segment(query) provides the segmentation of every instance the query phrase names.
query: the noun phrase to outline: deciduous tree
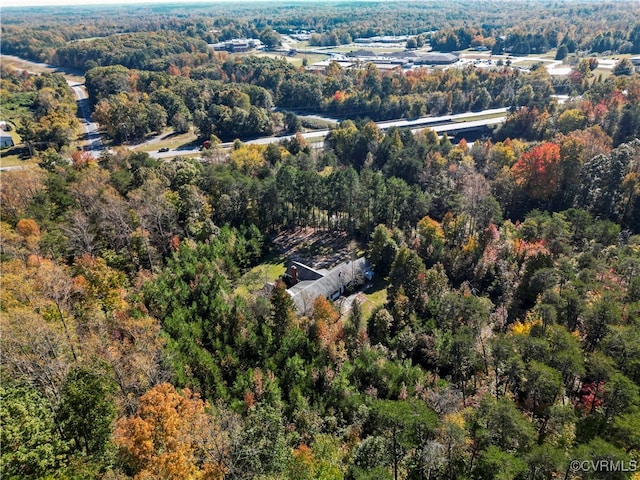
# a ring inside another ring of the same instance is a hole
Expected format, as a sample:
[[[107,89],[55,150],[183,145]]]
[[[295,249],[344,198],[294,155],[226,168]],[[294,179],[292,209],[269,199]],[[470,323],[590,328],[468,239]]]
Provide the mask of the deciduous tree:
[[[218,461],[213,461],[208,452],[212,445],[211,437],[223,434],[214,427],[214,421],[206,412],[206,403],[187,389],[180,393],[171,385],[166,383],[158,385],[141,397],[140,405],[136,415],[119,419],[114,434],[114,440],[121,450],[126,463],[135,473],[135,479],[168,479],[184,478],[220,480],[224,478],[225,470]]]

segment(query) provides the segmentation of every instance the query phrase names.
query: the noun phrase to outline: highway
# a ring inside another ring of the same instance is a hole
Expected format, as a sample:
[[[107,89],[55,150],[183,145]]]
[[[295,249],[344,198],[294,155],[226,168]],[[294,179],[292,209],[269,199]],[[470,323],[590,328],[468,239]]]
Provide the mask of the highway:
[[[460,121],[450,124],[436,125],[430,128],[437,133],[442,134],[457,131],[459,132],[467,130],[477,129],[481,127],[487,127],[497,125],[503,123],[506,119],[506,114],[505,116],[486,118],[478,120]],[[417,129],[412,129],[413,133],[421,130],[424,128],[419,128]]]
[[[382,131],[392,127],[405,128],[413,127],[412,132],[417,132],[426,128],[430,128],[440,135],[462,129],[471,129],[500,124],[505,120],[508,107],[484,110],[477,112],[469,112],[458,114],[433,117],[422,117],[414,119],[403,119],[375,122]],[[200,153],[199,148],[180,148],[166,152],[148,152],[150,156],[156,159],[166,159],[184,155],[191,155]],[[242,143],[249,144],[266,145],[290,139],[297,135],[272,136],[249,140]],[[316,140],[326,138],[332,130],[327,129],[299,134],[305,139],[315,139],[314,146],[322,144]],[[220,148],[227,149],[232,147],[233,142],[220,143]],[[491,117],[473,120],[474,117]]]
[[[502,114],[506,114],[508,110],[508,107],[483,110],[479,112],[468,112],[457,114],[433,117],[422,117],[415,119],[404,119],[376,122],[379,128],[382,130],[392,127],[397,127],[401,128],[406,127],[417,127],[417,126],[449,122],[460,122],[471,117],[486,116],[490,116]]]
[[[462,129],[471,129],[494,125],[504,122],[509,107],[441,116],[428,116],[412,119],[400,119],[376,122],[381,131],[392,127],[405,128],[411,128],[412,132],[417,132],[426,128],[432,128],[438,135]],[[99,133],[99,125],[92,121],[86,91],[84,85],[76,81],[66,80],[76,95],[78,110],[88,142],[87,150],[95,154],[103,150],[104,146]],[[201,149],[197,148],[180,148],[164,152],[149,152],[150,156],[156,159],[170,159],[178,156],[199,154]],[[300,134],[305,139],[313,139],[312,147],[319,148],[324,144],[319,140],[327,137],[331,130],[325,129]],[[279,135],[259,138],[245,141],[244,144],[251,144],[266,145],[295,137],[295,135]],[[31,62],[17,57],[5,56],[42,68],[57,69],[53,66],[44,64]],[[224,149],[232,148],[233,142],[225,142],[219,146]],[[477,120],[472,119],[476,117],[490,117]]]

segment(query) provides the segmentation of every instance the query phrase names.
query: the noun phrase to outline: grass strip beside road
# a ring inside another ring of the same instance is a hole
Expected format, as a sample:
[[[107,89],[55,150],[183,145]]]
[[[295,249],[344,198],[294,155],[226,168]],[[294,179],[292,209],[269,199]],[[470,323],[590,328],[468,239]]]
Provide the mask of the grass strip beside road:
[[[504,117],[506,113],[498,112],[497,113],[485,114],[474,115],[469,117],[453,119],[451,123],[463,123],[487,119]]]
[[[72,72],[66,69],[53,67],[44,67],[37,64],[8,57],[4,55],[0,55],[0,57],[3,67],[11,66],[17,69],[30,71],[37,74],[48,73],[60,73],[64,75],[67,80],[82,84],[85,80],[83,76],[78,72]]]

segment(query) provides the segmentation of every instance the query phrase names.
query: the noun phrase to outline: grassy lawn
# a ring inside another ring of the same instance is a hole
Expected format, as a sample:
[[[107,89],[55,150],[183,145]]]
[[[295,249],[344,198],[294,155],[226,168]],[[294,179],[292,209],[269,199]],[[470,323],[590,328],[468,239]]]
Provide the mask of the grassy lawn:
[[[269,257],[262,263],[256,266],[247,272],[241,277],[235,290],[234,294],[246,297],[259,290],[267,283],[273,282],[285,273],[286,267],[284,257],[280,255],[274,255]]]
[[[363,291],[363,295],[365,300],[362,304],[363,319],[368,319],[375,309],[385,304],[387,300],[387,284],[383,279],[378,276],[374,277],[373,285],[369,288]]]
[[[309,146],[310,145],[317,143],[320,143],[325,141],[325,137],[321,136],[317,137],[314,137],[305,139],[305,140]]]
[[[544,63],[544,61],[536,60],[531,60],[525,57],[515,57],[515,59],[511,60],[512,64],[512,66],[515,66],[525,68],[530,68],[534,65],[542,63]],[[520,61],[519,58],[523,58]]]
[[[285,59],[294,58],[288,56],[284,53],[280,52],[252,52],[250,53],[244,53],[240,55],[243,56],[249,56],[266,57],[278,59],[285,58]]]
[[[308,41],[300,41],[298,42],[290,43],[290,46],[295,49],[304,49],[309,48],[308,43]]]
[[[307,63],[309,66],[316,63],[326,60],[328,57],[328,55],[314,54],[309,54],[299,53],[294,57],[287,57],[287,60],[291,63],[296,66],[301,66],[305,58],[307,59]]]
[[[14,142],[14,146],[0,150],[0,167],[4,167],[22,165],[27,165],[30,163],[36,163],[31,160],[22,160],[19,155],[23,152],[23,148],[21,145],[21,139],[14,129],[10,131],[2,131],[3,135],[7,135],[11,136]]]
[[[610,69],[602,68],[598,68],[592,72],[595,78],[597,78],[601,75],[602,80],[606,80],[608,78],[613,75],[612,70]]]
[[[25,62],[3,56],[2,59],[3,66],[12,66],[15,68],[29,71],[37,74],[46,73],[63,73],[68,80],[80,83],[84,83],[84,78],[81,74],[81,72],[71,71],[65,69],[53,67],[54,68],[43,67],[29,62]]]
[[[327,52],[338,53],[345,53],[355,51],[359,49],[357,46],[353,45],[346,45],[342,46],[337,46],[327,50]],[[311,48],[319,48],[317,47],[308,47]]]
[[[0,152],[0,167],[26,166],[31,165],[37,165],[33,158],[25,160],[20,159],[20,153],[22,152],[22,148],[13,147],[13,148],[2,149]]]
[[[306,116],[298,116],[298,117],[302,123],[303,127],[309,130],[318,130],[329,129],[333,127],[337,126],[338,122],[326,120],[322,120],[316,117]]]
[[[169,134],[161,140],[157,142],[143,144],[138,146],[134,146],[133,149],[137,151],[148,152],[153,152],[157,151],[161,148],[168,148],[173,151],[177,148],[192,145],[198,137],[192,132],[182,134]]]
[[[302,66],[303,61],[306,56],[308,66],[313,64],[327,59],[329,55],[315,54],[310,54],[298,53],[294,56],[283,55],[282,53],[264,52],[258,52],[253,54],[257,56],[273,58],[280,59],[284,58],[290,63],[297,67]]]
[[[557,53],[557,49],[553,49],[543,54],[539,54],[538,56],[542,58],[546,58],[550,60],[551,61],[555,61],[555,58]]]
[[[476,115],[468,117],[453,120],[453,123],[462,123],[475,121],[487,119],[503,117],[506,114],[502,113],[497,113],[480,115]]]
[[[405,51],[404,47],[378,46],[369,46],[365,44],[350,44],[346,45],[333,47],[327,50],[327,53],[344,53],[362,50],[372,51],[377,55],[382,55],[392,53]]]

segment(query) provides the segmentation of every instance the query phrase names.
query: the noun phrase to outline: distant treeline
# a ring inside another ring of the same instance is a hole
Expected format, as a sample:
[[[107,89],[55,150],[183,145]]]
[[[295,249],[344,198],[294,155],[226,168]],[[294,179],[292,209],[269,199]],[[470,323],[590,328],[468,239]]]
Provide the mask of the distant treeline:
[[[630,24],[628,19],[640,17],[640,8],[637,3],[628,1],[599,4],[591,2],[572,2],[564,4],[527,1],[510,2],[508,10],[501,2],[494,1],[449,3],[441,0],[427,3],[357,2],[357,8],[351,4],[317,5],[310,3],[283,4],[279,9],[264,5],[224,3],[213,9],[196,4],[182,7],[162,6],[71,8],[63,15],[52,16],[46,8],[32,9],[10,9],[3,13],[2,35],[4,52],[40,61],[57,61],[64,66],[87,69],[95,64],[84,65],[71,55],[63,55],[56,59],[56,53],[69,42],[123,33],[169,31],[177,32],[209,42],[245,37],[257,38],[266,26],[283,33],[313,30],[311,44],[334,45],[348,43],[354,38],[381,35],[415,35],[432,31],[431,40],[435,50],[450,51],[467,48],[482,41],[496,52],[508,51],[517,54],[542,53],[564,43],[570,51],[640,53],[640,23]],[[535,10],[539,15],[524,19],[519,12]],[[605,17],[607,27],[603,28],[602,21]],[[126,66],[141,68],[131,63]]]

